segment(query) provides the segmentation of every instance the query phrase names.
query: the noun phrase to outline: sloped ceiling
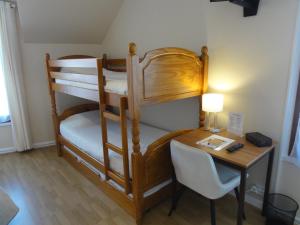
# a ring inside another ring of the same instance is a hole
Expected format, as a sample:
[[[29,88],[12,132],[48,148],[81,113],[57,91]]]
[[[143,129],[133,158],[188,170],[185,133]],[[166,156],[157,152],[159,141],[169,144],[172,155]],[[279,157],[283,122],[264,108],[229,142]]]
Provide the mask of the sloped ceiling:
[[[108,28],[116,16],[123,0],[17,0],[20,20],[21,31],[25,42],[30,43],[68,43],[101,44]]]

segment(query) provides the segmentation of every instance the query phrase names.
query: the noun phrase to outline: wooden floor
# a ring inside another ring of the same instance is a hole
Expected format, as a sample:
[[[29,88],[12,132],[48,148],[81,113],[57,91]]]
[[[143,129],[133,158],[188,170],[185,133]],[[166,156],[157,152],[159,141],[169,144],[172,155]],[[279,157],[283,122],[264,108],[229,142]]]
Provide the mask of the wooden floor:
[[[10,225],[134,225],[133,219],[124,211],[105,195],[98,188],[69,165],[64,159],[57,157],[53,147],[24,153],[16,153],[4,155],[0,155],[0,185],[11,197],[20,209],[19,213],[13,220]],[[173,213],[172,218],[167,216],[170,205],[170,201],[165,201],[147,213],[144,220],[144,225],[210,225],[209,206],[208,201],[191,192],[186,192],[179,203],[177,211]],[[230,195],[222,199],[217,201],[217,221],[218,225],[232,225],[236,224],[235,220],[236,210],[236,201]],[[263,219],[260,215],[260,211],[248,205],[246,208],[247,220],[244,225],[263,225]]]

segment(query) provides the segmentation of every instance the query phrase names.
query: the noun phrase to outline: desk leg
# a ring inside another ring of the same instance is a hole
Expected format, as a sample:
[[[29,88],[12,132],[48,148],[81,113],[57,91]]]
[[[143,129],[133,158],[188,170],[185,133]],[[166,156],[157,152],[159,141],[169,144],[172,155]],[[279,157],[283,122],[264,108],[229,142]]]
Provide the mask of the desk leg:
[[[244,206],[245,201],[246,183],[247,171],[246,169],[242,169],[241,172],[240,190],[240,194],[238,210],[237,221],[237,225],[241,225],[243,224]]]
[[[267,173],[265,187],[264,197],[263,204],[262,215],[265,216],[267,204],[268,203],[268,199],[270,190],[270,186],[271,180],[272,170],[274,158],[274,154],[275,148],[273,148],[269,154],[269,158],[268,163]]]

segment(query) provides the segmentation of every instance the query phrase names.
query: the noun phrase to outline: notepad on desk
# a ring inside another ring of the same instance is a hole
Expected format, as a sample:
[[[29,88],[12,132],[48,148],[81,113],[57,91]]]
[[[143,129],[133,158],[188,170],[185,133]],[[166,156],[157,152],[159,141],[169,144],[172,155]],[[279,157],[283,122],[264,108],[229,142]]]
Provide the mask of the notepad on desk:
[[[207,138],[204,139],[197,142],[196,143],[196,144],[204,146],[212,149],[216,151],[219,151],[233,143],[235,140],[228,138],[223,137],[218,135],[212,135]]]

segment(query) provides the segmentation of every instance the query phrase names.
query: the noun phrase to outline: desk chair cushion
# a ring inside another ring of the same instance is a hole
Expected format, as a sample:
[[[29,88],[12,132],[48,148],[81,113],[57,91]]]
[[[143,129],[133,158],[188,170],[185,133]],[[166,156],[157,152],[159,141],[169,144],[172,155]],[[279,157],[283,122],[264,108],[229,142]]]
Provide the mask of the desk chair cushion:
[[[238,178],[240,176],[240,172],[236,170],[221,164],[215,162],[215,164],[220,180],[223,184],[225,184],[233,180],[234,179]],[[239,182],[240,182],[239,178],[238,181]]]
[[[239,173],[234,170],[228,168],[219,164],[216,166],[211,156],[207,153],[197,148],[191,147],[174,140],[172,140],[171,145],[171,152],[172,160],[177,180],[182,184],[195,191],[207,198],[212,199],[216,199],[220,198],[232,190],[239,185],[240,181],[240,177]]]

